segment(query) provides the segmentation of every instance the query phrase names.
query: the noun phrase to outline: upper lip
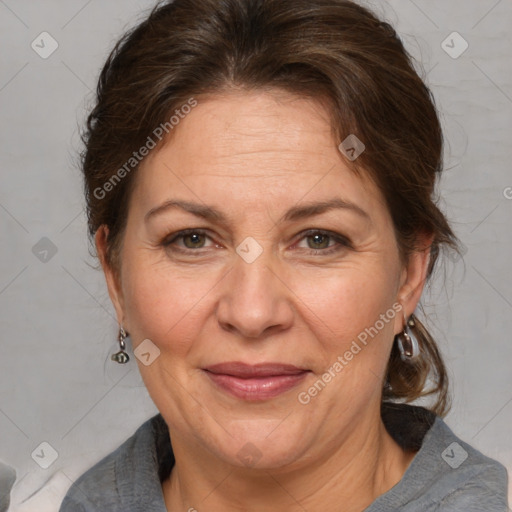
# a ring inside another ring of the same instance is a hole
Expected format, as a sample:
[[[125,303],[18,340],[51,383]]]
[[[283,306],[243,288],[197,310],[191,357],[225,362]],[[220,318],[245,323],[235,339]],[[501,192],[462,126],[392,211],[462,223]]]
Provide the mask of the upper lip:
[[[209,366],[203,369],[213,373],[229,375],[242,378],[263,377],[299,374],[309,370],[289,364],[277,363],[263,363],[252,365],[236,361],[238,362],[225,362]]]

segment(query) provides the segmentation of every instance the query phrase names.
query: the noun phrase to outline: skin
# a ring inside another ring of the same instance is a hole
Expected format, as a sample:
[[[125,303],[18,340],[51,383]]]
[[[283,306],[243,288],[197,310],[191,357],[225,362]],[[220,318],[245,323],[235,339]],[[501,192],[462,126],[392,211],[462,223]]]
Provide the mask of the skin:
[[[389,212],[377,187],[366,177],[357,177],[337,148],[326,111],[319,103],[280,91],[251,92],[235,91],[202,99],[173,132],[172,139],[149,154],[138,171],[122,245],[120,274],[106,264],[105,241],[108,230],[104,225],[96,233],[96,244],[118,320],[131,335],[134,347],[149,338],[161,353],[149,367],[138,361],[140,371],[151,396],[168,425],[177,464],[162,488],[168,510],[257,511],[340,511],[361,511],[400,480],[415,454],[403,451],[385,431],[380,416],[382,384],[394,336],[403,329],[404,317],[399,313],[305,406],[298,401],[298,394],[312,386],[363,331],[399,302],[407,317],[414,311],[423,290],[429,254],[428,249],[413,253],[405,266],[401,262]],[[201,368],[225,361],[289,363],[312,370],[299,386],[275,398],[257,402],[243,401],[218,389]],[[335,198],[350,202],[366,212],[367,217],[349,208],[336,209],[293,221],[278,221],[290,208]],[[188,201],[216,208],[226,216],[226,223],[201,218],[178,208],[168,209],[145,220],[146,213],[171,199]],[[253,263],[247,263],[235,250],[250,235],[264,251]],[[246,466],[237,455],[249,442],[257,448],[260,458],[253,467]],[[332,231],[350,240],[346,246],[331,238],[302,234],[309,229]],[[165,246],[175,232],[191,228],[204,229],[207,236],[185,237]]]

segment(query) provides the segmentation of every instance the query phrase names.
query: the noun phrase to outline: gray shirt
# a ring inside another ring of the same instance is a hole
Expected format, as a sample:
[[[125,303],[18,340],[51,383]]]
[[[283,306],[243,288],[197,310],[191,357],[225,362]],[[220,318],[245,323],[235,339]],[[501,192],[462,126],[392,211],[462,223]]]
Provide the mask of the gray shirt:
[[[16,473],[15,469],[7,465],[0,461],[0,512],[4,512],[8,510],[10,503],[10,493],[16,479]]]
[[[384,404],[382,411],[382,417],[388,431],[401,446],[419,451],[402,478],[393,488],[376,499],[364,512],[507,512],[507,471],[501,464],[485,456],[455,436],[443,420],[423,408],[406,405]],[[162,416],[158,414],[140,426],[132,437],[86,472],[71,486],[63,501],[59,512],[168,512],[165,506],[161,484],[170,474],[174,461],[168,429]]]

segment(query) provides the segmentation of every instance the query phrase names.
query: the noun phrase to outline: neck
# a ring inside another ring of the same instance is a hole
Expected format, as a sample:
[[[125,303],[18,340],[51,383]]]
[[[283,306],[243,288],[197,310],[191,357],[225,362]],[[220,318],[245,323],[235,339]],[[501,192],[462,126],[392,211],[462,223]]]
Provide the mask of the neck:
[[[324,456],[310,457],[297,463],[293,468],[285,467],[268,469],[242,468],[228,464],[197,447],[191,451],[189,442],[185,443],[177,436],[171,436],[176,463],[169,478],[162,485],[167,510],[205,510],[233,512],[243,511],[252,512],[283,510],[339,512],[341,503],[343,512],[361,512],[379,496],[393,487],[402,477],[413,458],[415,453],[403,451],[386,431],[379,415],[366,429],[360,425],[338,444],[324,451]]]

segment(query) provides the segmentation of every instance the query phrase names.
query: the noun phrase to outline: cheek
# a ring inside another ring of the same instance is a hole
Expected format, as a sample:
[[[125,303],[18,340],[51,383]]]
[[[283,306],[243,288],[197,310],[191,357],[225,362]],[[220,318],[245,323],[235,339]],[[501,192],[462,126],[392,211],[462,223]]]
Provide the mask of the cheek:
[[[208,303],[208,296],[215,284],[214,274],[191,268],[183,271],[171,270],[165,265],[140,258],[126,261],[126,270],[123,286],[127,323],[130,327],[134,346],[147,337],[162,349],[164,345],[175,353],[185,354],[201,328],[200,318],[205,314],[204,309]]]
[[[318,363],[314,372],[333,382],[321,399],[334,410],[342,409],[355,401],[356,396],[361,404],[380,391],[393,339],[396,297],[397,285],[393,269],[378,265],[357,266],[335,270],[323,277],[317,275],[315,280],[302,280],[302,284],[296,283],[297,294],[303,303],[301,316],[305,317],[310,331],[309,337],[314,340],[307,349],[310,360]]]
[[[297,281],[294,288],[305,307],[317,315],[319,320],[336,335],[341,339],[346,341],[350,337],[355,337],[366,328],[374,325],[379,316],[391,308],[395,300],[397,287],[393,272],[367,266],[355,268],[336,269],[331,272],[316,276],[312,279]]]
[[[336,414],[348,415],[348,411],[357,411],[366,408],[369,401],[378,399],[386,369],[394,336],[394,319],[397,315],[395,298],[396,288],[394,283],[385,272],[345,272],[325,280],[321,289],[318,285],[323,283],[316,280],[315,288],[304,286],[298,294],[309,307],[304,309],[312,336],[317,345],[309,345],[309,357],[319,365],[314,369],[318,379],[302,390],[311,397],[321,394],[321,399],[316,403],[316,407],[324,407]],[[316,389],[323,389],[320,393]]]

